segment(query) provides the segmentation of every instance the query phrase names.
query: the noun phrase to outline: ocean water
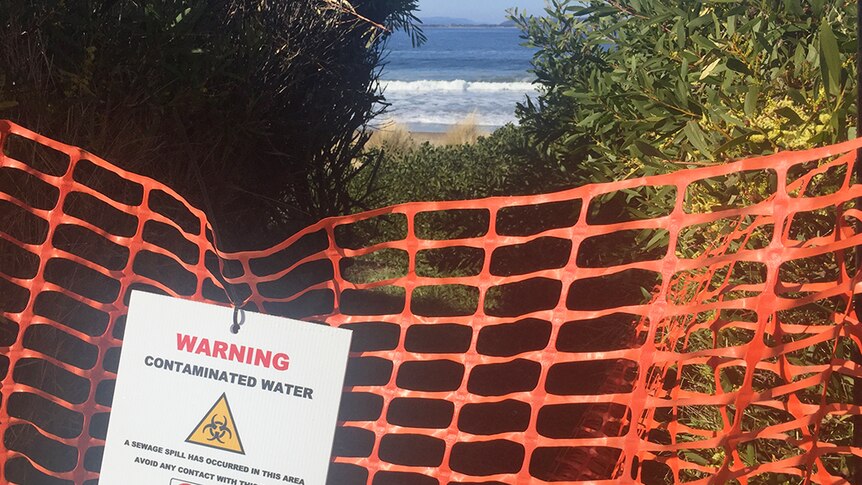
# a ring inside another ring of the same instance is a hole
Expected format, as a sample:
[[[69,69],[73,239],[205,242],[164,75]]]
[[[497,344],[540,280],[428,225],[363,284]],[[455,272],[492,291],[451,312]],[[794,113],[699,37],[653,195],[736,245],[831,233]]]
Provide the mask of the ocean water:
[[[472,115],[478,125],[490,129],[515,121],[514,111],[516,103],[524,101],[525,97],[536,93],[529,70],[534,50],[521,45],[520,31],[515,28],[489,27],[424,27],[428,41],[420,47],[413,47],[408,36],[399,32],[390,39],[381,83],[386,101],[392,104],[379,121],[400,123],[415,131],[442,131]]]

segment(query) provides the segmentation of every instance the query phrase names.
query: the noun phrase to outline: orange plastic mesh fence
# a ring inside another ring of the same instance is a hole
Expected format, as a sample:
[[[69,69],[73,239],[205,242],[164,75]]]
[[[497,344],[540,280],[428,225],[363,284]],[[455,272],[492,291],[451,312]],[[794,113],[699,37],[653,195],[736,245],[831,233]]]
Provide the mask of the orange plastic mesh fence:
[[[322,221],[267,251],[228,254],[221,269],[204,214],[166,186],[124,171],[84,151],[45,138],[6,121],[0,124],[0,341],[2,482],[35,484],[96,483],[130,289],[139,288],[202,301],[227,303],[223,281],[260,311],[350,328],[354,337],[329,483],[410,484],[566,482],[617,483],[847,483],[854,456],[862,456],[862,449],[852,446],[853,385],[862,374],[849,356],[860,340],[860,328],[851,307],[855,278],[853,248],[861,241],[854,228],[860,215],[853,202],[862,192],[851,180],[859,141],[624,182],[588,186],[549,195],[404,205]],[[605,210],[619,201],[647,200],[647,212]]]

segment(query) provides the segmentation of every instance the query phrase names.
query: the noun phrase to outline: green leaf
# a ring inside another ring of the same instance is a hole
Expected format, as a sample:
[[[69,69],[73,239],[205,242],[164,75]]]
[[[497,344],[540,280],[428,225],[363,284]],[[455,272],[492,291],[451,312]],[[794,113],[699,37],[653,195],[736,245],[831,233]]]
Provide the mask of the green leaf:
[[[714,156],[710,150],[709,146],[705,140],[703,132],[696,122],[690,120],[686,125],[683,131],[689,142],[705,156],[710,159],[714,159]]]
[[[570,89],[562,92],[563,96],[575,98],[593,98],[594,94],[587,92],[579,91],[572,89]]]
[[[689,92],[691,85],[682,79],[678,79],[676,89],[677,96],[680,102],[679,104],[683,105],[687,103],[689,98]]]
[[[794,51],[794,56],[793,54],[792,62],[797,73],[801,69],[805,60],[806,56],[805,49],[802,43],[798,43]]]
[[[690,37],[693,42],[698,45],[702,47],[708,51],[716,49],[719,49],[718,45],[717,45],[711,40],[701,35],[697,34],[690,35]]]
[[[734,138],[719,147],[716,151],[717,154],[723,154],[732,149],[745,143],[748,139],[750,135],[746,134]]]
[[[740,119],[726,112],[723,111],[718,113],[721,120],[729,125],[744,129],[746,128],[746,124]]]
[[[645,249],[648,251],[653,249],[659,246],[666,245],[669,239],[669,232],[662,230],[654,230],[655,233],[651,239],[647,243]],[[645,232],[649,233],[654,231],[648,230]]]
[[[800,0],[784,0],[784,5],[787,12],[796,15],[803,15],[803,11]]]
[[[744,461],[747,466],[751,466],[757,463],[755,449],[753,443],[748,443],[744,448],[742,454],[741,452],[741,457]]]
[[[745,97],[744,104],[744,112],[746,116],[751,117],[753,116],[757,107],[757,103],[760,90],[759,86],[755,85],[751,85],[748,90]]]
[[[652,293],[644,287],[640,287],[641,292],[646,302],[652,300]]]
[[[696,18],[688,23],[687,27],[690,31],[709,23],[712,21],[711,15],[705,14]]]
[[[750,75],[753,75],[753,72],[743,62],[736,58],[732,57],[727,60],[726,66],[730,69],[737,72]]]
[[[683,453],[686,460],[687,461],[701,465],[706,466],[710,464],[708,460],[694,452],[687,451]]]
[[[666,158],[664,154],[653,146],[652,145],[640,140],[636,140],[634,143],[638,150],[645,155],[661,158]]]
[[[576,6],[569,6],[564,10],[571,12],[571,16],[578,17],[590,14],[594,11],[596,7],[579,8]]]
[[[793,123],[798,124],[804,124],[805,122],[792,108],[788,107],[783,107],[776,110],[776,113],[786,118]]]
[[[699,79],[701,81],[708,77],[718,66],[721,60],[720,58],[716,59],[705,68],[701,73]]]
[[[589,126],[596,122],[600,117],[604,115],[604,112],[598,111],[591,114],[579,122],[577,126],[584,127]]]
[[[825,20],[821,22],[820,31],[820,53],[822,61],[827,66],[824,72],[829,76],[824,76],[828,81],[826,84],[832,94],[838,94],[838,87],[841,76],[841,59],[836,38],[829,22]]]
[[[822,14],[824,5],[825,4],[825,0],[811,0],[812,9],[814,14],[818,17]]]
[[[790,98],[791,100],[800,105],[807,105],[808,103],[804,96],[799,90],[795,89],[788,89],[786,93]]]
[[[610,6],[605,7],[596,7],[593,12],[592,18],[597,19],[603,17],[620,13],[620,12],[617,8]]]
[[[680,49],[684,48],[686,41],[687,37],[687,33],[684,22],[682,17],[680,17],[675,26],[674,31],[677,36],[677,45]]]
[[[183,21],[184,18],[191,12],[191,8],[186,8],[183,12],[179,13],[175,18],[173,22],[170,26],[171,28],[176,27],[176,25]]]

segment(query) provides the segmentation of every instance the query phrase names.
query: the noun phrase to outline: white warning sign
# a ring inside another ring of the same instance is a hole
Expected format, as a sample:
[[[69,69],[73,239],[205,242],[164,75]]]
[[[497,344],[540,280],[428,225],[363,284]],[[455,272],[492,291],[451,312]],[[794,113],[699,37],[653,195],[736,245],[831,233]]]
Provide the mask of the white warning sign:
[[[221,483],[242,485],[325,484],[350,344],[350,331],[249,312],[238,335],[230,332],[234,310],[135,291],[131,297],[99,484],[104,485],[207,485]]]

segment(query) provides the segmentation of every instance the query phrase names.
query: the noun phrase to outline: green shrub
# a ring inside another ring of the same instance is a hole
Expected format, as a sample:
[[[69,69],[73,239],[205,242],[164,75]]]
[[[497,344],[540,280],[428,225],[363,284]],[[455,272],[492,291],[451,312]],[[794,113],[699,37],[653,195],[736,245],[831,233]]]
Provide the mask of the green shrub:
[[[204,186],[226,241],[245,249],[250,243],[264,247],[324,217],[350,211],[355,204],[344,188],[366,165],[361,153],[368,136],[365,125],[377,114],[382,96],[377,85],[386,38],[392,30],[405,29],[421,41],[421,32],[415,31],[417,0],[300,0],[273,2],[246,0],[73,0],[8,0],[0,10],[0,59],[0,114],[44,135],[84,148],[127,169],[147,175],[173,187],[199,207],[205,208]]]
[[[586,2],[554,0],[543,18],[513,14],[529,44],[539,49],[532,62],[542,95],[518,108],[521,122],[562,163],[574,163],[598,180],[616,179],[677,169],[702,162],[713,163],[744,156],[831,143],[854,136],[855,38],[856,4],[834,0],[816,0],[711,2],[696,0],[593,0]]]

